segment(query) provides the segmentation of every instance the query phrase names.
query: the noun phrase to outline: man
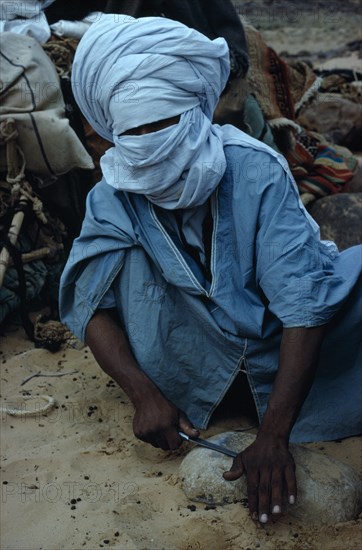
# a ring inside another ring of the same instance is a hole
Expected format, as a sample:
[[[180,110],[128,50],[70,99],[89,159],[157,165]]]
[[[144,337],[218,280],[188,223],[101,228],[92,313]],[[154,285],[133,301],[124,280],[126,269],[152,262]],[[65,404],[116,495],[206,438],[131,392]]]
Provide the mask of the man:
[[[241,369],[245,369],[261,423],[256,441],[236,458],[225,478],[231,480],[246,472],[250,515],[265,524],[270,513],[280,514],[285,493],[290,503],[295,502],[297,492],[293,459],[288,449],[289,440],[306,441],[346,437],[361,431],[361,405],[358,327],[361,307],[360,246],[339,254],[334,244],[320,241],[317,226],[304,210],[284,157],[230,125],[220,127],[211,123],[213,112],[230,71],[227,43],[220,38],[213,41],[177,22],[162,18],[132,18],[106,14],[90,28],[78,46],[73,68],[73,92],[84,115],[100,135],[115,144],[100,161],[104,179],[88,195],[86,216],[62,277],[60,301],[62,319],[81,339],[85,339],[101,367],[121,385],[135,406],[133,425],[135,436],[161,449],[175,449],[181,444],[180,431],[194,437],[206,424]]]

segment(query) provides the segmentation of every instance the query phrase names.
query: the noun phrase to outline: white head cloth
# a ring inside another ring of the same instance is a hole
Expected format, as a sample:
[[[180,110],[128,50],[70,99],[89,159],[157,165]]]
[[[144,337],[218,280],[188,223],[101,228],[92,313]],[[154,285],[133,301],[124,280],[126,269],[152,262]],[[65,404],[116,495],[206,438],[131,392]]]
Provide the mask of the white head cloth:
[[[72,78],[73,92],[83,114],[98,133],[115,145],[101,158],[101,167],[107,183],[119,189],[145,195],[151,201],[165,208],[187,208],[204,203],[221,179],[226,167],[223,146],[223,132],[220,127],[211,123],[213,113],[229,74],[229,57],[227,43],[221,38],[212,40],[176,21],[155,17],[135,19],[128,16],[106,14],[91,26],[79,43],[73,65]],[[122,136],[125,131],[146,124],[176,116],[181,115],[179,123],[159,131],[144,135]]]

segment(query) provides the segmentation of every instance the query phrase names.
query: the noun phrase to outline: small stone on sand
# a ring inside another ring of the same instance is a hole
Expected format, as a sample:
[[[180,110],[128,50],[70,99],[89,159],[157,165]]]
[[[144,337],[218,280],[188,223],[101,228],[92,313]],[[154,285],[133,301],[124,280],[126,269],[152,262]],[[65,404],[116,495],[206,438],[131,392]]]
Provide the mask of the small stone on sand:
[[[282,511],[307,525],[335,524],[356,519],[362,507],[362,482],[357,472],[348,465],[302,446],[290,444],[290,448],[296,464],[296,472],[298,487],[298,496],[297,501],[293,506],[285,503]],[[196,446],[184,459],[180,467],[180,475],[182,479],[184,492],[189,499],[211,505],[221,505],[244,500],[247,496],[245,475],[233,482],[229,482],[224,479],[222,474],[231,468],[232,459],[217,452]],[[254,441],[253,435],[237,432],[226,432],[210,438],[210,441],[240,452]]]

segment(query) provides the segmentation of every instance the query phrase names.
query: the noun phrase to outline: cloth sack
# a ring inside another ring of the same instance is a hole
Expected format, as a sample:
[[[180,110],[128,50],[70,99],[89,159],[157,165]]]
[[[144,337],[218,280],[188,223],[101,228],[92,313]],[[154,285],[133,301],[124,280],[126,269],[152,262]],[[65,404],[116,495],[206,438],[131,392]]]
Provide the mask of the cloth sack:
[[[94,169],[93,161],[85,149],[65,116],[65,106],[56,69],[38,42],[30,37],[9,32],[5,32],[0,35],[0,59],[2,80],[0,84],[0,123],[10,118],[14,119],[19,134],[18,143],[25,156],[26,169],[41,177],[57,176],[66,173],[74,168]],[[0,161],[0,171],[7,171],[5,148],[1,148]]]

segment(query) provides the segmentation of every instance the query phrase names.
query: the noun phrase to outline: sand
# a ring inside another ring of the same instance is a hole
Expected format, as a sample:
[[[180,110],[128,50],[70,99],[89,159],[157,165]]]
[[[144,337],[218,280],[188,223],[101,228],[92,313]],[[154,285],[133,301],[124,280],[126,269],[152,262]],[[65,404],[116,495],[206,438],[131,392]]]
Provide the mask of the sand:
[[[135,439],[132,432],[132,406],[124,393],[99,369],[87,346],[80,350],[69,349],[54,353],[33,347],[20,327],[9,326],[2,344],[0,357],[1,369],[1,404],[19,405],[23,394],[54,396],[57,404],[51,413],[23,418],[2,414],[1,431],[1,476],[2,490],[1,525],[1,549],[40,550],[115,548],[120,549],[234,550],[243,548],[326,550],[357,549],[361,540],[361,523],[357,521],[318,529],[292,521],[286,516],[263,527],[255,524],[249,517],[247,509],[238,503],[208,510],[204,504],[193,504],[184,497],[178,473],[180,462],[192,445],[186,442],[177,452],[165,453]],[[350,438],[344,441],[315,444],[311,447],[335,457],[357,468],[361,467],[361,438]],[[204,433],[205,437],[230,429],[249,425],[249,418],[220,419]],[[39,371],[46,373],[74,373],[61,377],[36,377],[21,385],[24,380]],[[26,409],[38,410],[43,403],[37,399],[26,402]]]
[[[362,519],[329,527],[313,528],[296,522],[285,516],[264,526],[257,525],[249,517],[247,509],[239,503],[211,509],[202,504],[193,504],[184,497],[178,473],[180,462],[192,446],[186,442],[177,452],[165,453],[135,439],[132,432],[133,409],[126,395],[98,367],[88,348],[62,350],[56,353],[34,348],[21,327],[8,322],[0,341],[1,405],[20,403],[23,394],[54,396],[57,406],[46,415],[38,414],[32,417],[12,417],[3,413],[1,420],[1,548],[15,550],[41,550],[114,548],[125,550],[234,550],[238,549],[357,550],[362,546]],[[303,2],[303,8],[310,6],[307,16],[270,17],[270,11],[291,6],[286,2],[259,2],[244,2],[248,8],[264,6],[265,10],[256,22],[269,41],[278,52],[286,51],[293,54],[306,51],[319,54],[360,37],[360,21],[356,2],[347,2],[349,12],[339,12],[339,18],[332,14],[332,3],[318,3],[318,18],[312,10],[313,2]],[[343,441],[314,444],[309,446],[362,470],[362,439],[355,437]],[[203,437],[249,424],[249,418],[220,419],[203,433]],[[362,67],[358,55],[338,52],[338,57],[320,57],[318,62],[341,66]],[[40,371],[48,373],[77,372],[61,377],[36,377],[21,385],[26,378]],[[39,407],[43,401],[26,401],[27,409]]]

